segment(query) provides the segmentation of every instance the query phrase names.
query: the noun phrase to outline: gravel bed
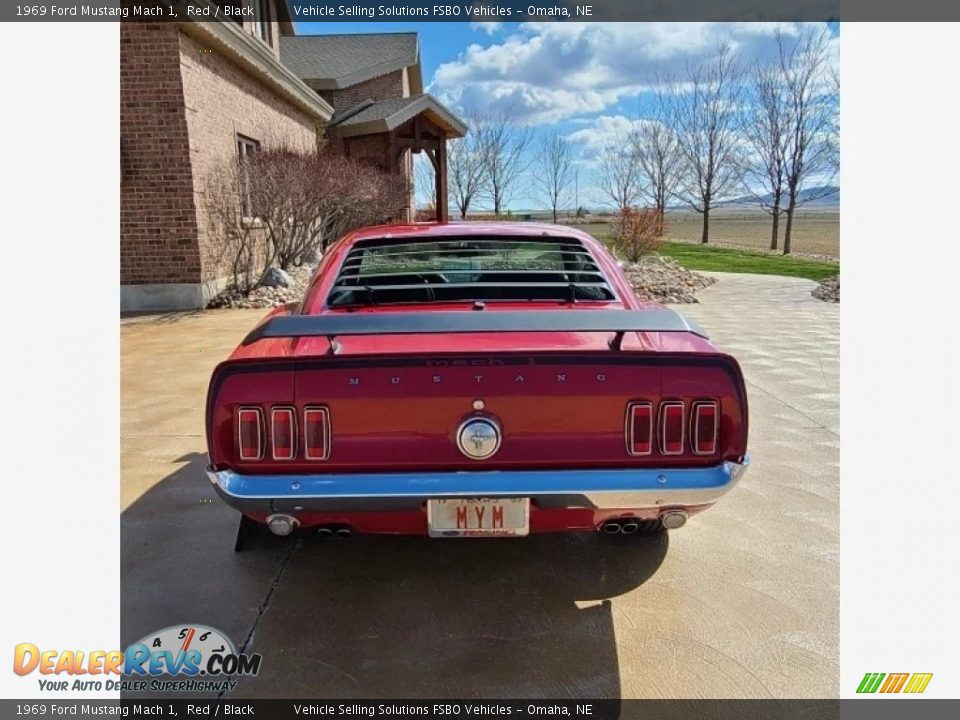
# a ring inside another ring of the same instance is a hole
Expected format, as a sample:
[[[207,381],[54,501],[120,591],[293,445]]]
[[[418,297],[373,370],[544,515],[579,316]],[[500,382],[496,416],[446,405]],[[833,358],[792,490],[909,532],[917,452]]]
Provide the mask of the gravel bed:
[[[303,297],[314,271],[313,266],[304,265],[298,268],[292,268],[288,273],[292,280],[291,287],[260,287],[251,292],[249,296],[244,296],[233,288],[227,288],[211,299],[207,306],[208,309],[234,308],[270,308],[293,302],[299,302]]]
[[[825,302],[840,303],[840,279],[838,275],[821,281],[816,288],[811,291],[811,295],[815,298]]]
[[[697,303],[696,292],[715,283],[717,279],[693,272],[685,268],[672,258],[652,254],[637,263],[628,264],[623,268],[627,278],[640,298],[653,300],[662,303]]]

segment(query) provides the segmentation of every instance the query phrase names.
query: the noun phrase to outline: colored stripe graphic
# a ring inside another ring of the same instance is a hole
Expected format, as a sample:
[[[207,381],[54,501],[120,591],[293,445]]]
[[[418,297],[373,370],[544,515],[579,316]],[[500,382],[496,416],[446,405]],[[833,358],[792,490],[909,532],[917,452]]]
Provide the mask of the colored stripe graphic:
[[[859,686],[856,692],[859,693],[872,693],[876,692],[885,676],[885,673],[866,673]]]
[[[870,694],[878,692],[885,694],[896,694],[901,692],[912,694],[923,693],[932,679],[932,673],[892,673],[888,675],[884,673],[866,673],[855,692],[862,694]]]
[[[909,673],[890,673],[879,691],[882,693],[899,693],[909,676]]]
[[[904,691],[906,693],[923,693],[932,678],[932,673],[914,673],[911,677]]]

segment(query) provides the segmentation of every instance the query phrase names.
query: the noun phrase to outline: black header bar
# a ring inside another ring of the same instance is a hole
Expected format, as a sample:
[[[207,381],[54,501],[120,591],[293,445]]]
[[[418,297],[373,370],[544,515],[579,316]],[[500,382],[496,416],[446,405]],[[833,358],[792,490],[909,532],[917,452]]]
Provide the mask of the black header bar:
[[[844,0],[842,9],[839,0],[462,0],[277,0],[286,6],[291,22],[444,22],[489,21],[493,22],[697,21],[826,21],[849,20],[942,20],[960,19],[960,4],[922,0],[906,5],[885,0]],[[160,21],[226,22],[255,19],[256,0],[35,0],[21,3],[13,1],[0,3],[0,21],[154,22]]]

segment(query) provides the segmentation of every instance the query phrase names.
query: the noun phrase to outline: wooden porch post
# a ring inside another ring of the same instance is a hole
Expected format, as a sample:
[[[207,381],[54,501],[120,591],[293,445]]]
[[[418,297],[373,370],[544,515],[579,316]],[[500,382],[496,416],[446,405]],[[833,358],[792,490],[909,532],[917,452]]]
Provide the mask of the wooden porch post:
[[[439,143],[437,147],[435,169],[436,188],[436,218],[437,222],[449,222],[448,201],[448,173],[447,158],[446,133],[442,129],[439,133]]]

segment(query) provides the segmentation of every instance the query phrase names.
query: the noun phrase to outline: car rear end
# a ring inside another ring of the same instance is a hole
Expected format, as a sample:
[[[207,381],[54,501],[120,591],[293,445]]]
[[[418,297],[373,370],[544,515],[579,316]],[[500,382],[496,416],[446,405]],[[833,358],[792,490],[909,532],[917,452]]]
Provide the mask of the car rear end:
[[[556,531],[623,533],[683,525],[687,517],[711,505],[734,485],[746,467],[747,403],[742,375],[736,361],[712,347],[700,330],[669,309],[638,304],[588,246],[589,260],[565,258],[564,274],[542,271],[527,277],[515,266],[497,269],[502,281],[490,280],[489,260],[474,239],[455,265],[458,275],[443,264],[422,282],[425,268],[407,265],[386,273],[349,272],[352,254],[346,251],[331,277],[320,277],[315,289],[327,301],[313,313],[277,313],[255,330],[234,356],[215,370],[209,389],[207,425],[211,481],[226,502],[281,535],[300,527],[328,534],[368,533],[427,534],[437,537],[505,537]],[[463,256],[479,267],[463,270]],[[382,255],[371,267],[384,270]],[[570,255],[569,243],[555,252]],[[518,300],[523,292],[538,299]]]

